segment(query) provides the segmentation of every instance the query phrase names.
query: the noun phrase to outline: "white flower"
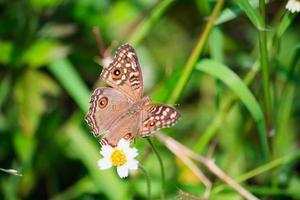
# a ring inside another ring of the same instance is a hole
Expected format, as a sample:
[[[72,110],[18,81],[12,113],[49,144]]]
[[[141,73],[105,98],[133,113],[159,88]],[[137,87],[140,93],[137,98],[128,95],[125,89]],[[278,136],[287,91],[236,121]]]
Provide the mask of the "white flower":
[[[107,169],[112,167],[113,166],[117,167],[117,171],[118,175],[122,178],[124,178],[128,176],[129,170],[134,170],[138,169],[138,162],[135,158],[138,154],[138,152],[136,148],[130,148],[129,143],[130,142],[124,139],[121,139],[118,144],[117,147],[114,148],[108,145],[104,145],[101,147],[100,154],[104,157],[98,161],[98,165],[100,169]]]
[[[289,0],[287,4],[286,5],[286,9],[292,12],[292,13],[296,12],[300,12],[300,1],[298,0]]]

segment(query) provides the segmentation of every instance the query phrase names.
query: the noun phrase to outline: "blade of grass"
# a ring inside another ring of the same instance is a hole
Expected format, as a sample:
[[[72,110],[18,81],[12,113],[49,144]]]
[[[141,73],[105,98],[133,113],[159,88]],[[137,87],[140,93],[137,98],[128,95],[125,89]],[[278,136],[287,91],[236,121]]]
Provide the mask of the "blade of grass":
[[[250,4],[249,0],[234,0],[235,4],[236,4],[242,9],[253,24],[258,30],[260,30],[264,28],[264,26],[262,26],[259,14],[254,7]]]
[[[284,196],[284,199],[300,199],[300,196],[299,189],[285,189],[270,187],[260,187],[262,186],[257,187],[253,186],[254,187],[250,187],[247,189],[253,193],[264,196]]]
[[[88,104],[90,96],[90,93],[88,88],[79,75],[75,69],[75,68],[69,60],[65,58],[57,60],[56,60],[49,64],[48,68],[54,76],[58,79],[65,89],[77,104],[84,113],[88,110]]]
[[[292,22],[293,20],[296,16],[296,14],[290,12],[286,12],[279,25],[276,32],[276,37],[279,38],[283,35]]]
[[[51,198],[51,200],[56,200],[73,199],[78,199],[82,196],[87,193],[97,193],[98,190],[96,185],[93,180],[90,176],[85,176],[79,180],[73,185],[68,188],[64,191],[58,194]]]
[[[215,135],[217,130],[218,130],[225,118],[227,113],[229,113],[231,108],[232,108],[237,100],[237,97],[232,94],[231,96],[223,100],[224,103],[222,107],[221,106],[221,111],[215,115],[213,119],[209,125],[203,133],[198,141],[198,142],[194,148],[195,152],[201,153],[204,149],[213,136]],[[259,69],[258,62],[255,62],[251,69],[247,74],[244,79],[244,81],[245,85],[249,85],[253,80]]]
[[[0,86],[0,108],[1,108],[5,100],[8,96],[10,91],[11,83],[11,77],[9,76],[4,77],[1,81]]]
[[[220,12],[224,2],[224,0],[218,0],[206,25],[203,32],[201,34],[196,45],[193,50],[184,67],[181,75],[175,88],[172,92],[169,98],[168,103],[173,104],[175,104],[179,98],[190,77],[192,72],[199,57],[202,53],[210,32],[216,19]]]
[[[215,22],[215,25],[219,25],[234,19],[239,16],[242,12],[242,10],[240,8],[236,7],[229,7],[231,8],[227,8],[222,11],[219,16]]]
[[[211,33],[209,39],[210,54],[213,59],[221,63],[223,62],[223,53],[224,45],[223,36],[221,30],[216,27],[214,28],[213,28]],[[220,80],[216,79],[215,84],[215,102],[216,110],[218,113],[220,109],[221,95],[222,89],[222,85]]]
[[[194,151],[201,153],[215,134],[220,127],[226,116],[230,111],[233,107],[238,99],[237,98],[233,93],[232,95],[222,101],[223,102],[224,102],[219,113],[216,114],[213,119],[209,125],[205,130],[198,141],[198,142],[194,148]],[[248,72],[243,81],[244,81],[245,85],[249,85],[253,80],[259,69],[258,62],[257,62],[250,68],[252,69]]]
[[[271,161],[261,166],[246,173],[238,177],[237,180],[238,182],[242,182],[247,180],[258,175],[268,171],[272,169],[281,165],[283,165],[295,160],[298,160],[300,157],[300,151],[296,151],[285,156]]]
[[[295,47],[295,48],[292,52],[293,56],[289,65],[287,74],[286,79],[282,86],[281,95],[278,95],[278,103],[276,107],[276,120],[274,120],[275,127],[276,133],[273,138],[272,143],[273,149],[273,155],[278,157],[285,154],[290,151],[291,148],[297,148],[297,144],[295,136],[297,131],[291,122],[294,110],[295,103],[297,92],[297,86],[292,80],[292,74],[299,74],[300,68],[300,44]]]
[[[197,6],[199,13],[203,16],[208,15],[210,11],[210,6],[208,1],[206,0],[196,0],[195,2]]]
[[[141,41],[147,34],[151,29],[151,28],[157,21],[166,10],[171,4],[175,0],[162,0],[151,13],[150,15],[145,18],[131,35],[128,41],[131,45],[135,46],[139,43],[141,42]]]
[[[219,25],[234,19],[239,16],[242,12],[242,10],[244,10],[244,11],[249,9],[246,14],[248,13],[248,15],[254,15],[250,18],[253,18],[253,22],[252,23],[256,26],[255,24],[259,23],[257,20],[257,13],[255,9],[251,9],[253,8],[257,8],[259,5],[257,0],[250,0],[250,2],[241,2],[238,0],[237,0],[234,2],[240,6],[235,6],[224,9],[220,14],[217,20],[216,19],[215,25]],[[269,3],[269,1],[266,1],[266,3]],[[245,9],[241,9],[242,8],[243,8]]]
[[[266,160],[268,160],[270,156],[269,153],[269,149],[267,140],[267,136],[263,114],[262,110],[253,95],[247,87],[237,75],[226,66],[218,62],[206,59],[198,63],[196,69],[197,69],[219,79],[235,92],[235,94],[240,98],[243,103],[247,108],[252,115],[258,127],[260,139],[260,141],[262,148],[263,155]],[[199,149],[204,147],[202,146],[209,141],[204,141],[200,140],[199,144],[197,145]]]
[[[239,176],[235,180],[239,183],[243,182],[266,172],[272,169],[288,163],[292,161],[296,160],[300,158],[300,151],[297,151],[287,155],[271,161],[248,172]],[[224,185],[220,185],[214,188],[213,187],[212,193],[215,194],[220,192],[229,186]]]
[[[80,125],[83,119],[82,113],[76,112],[71,118],[65,125],[62,130],[60,135],[66,136],[68,141],[68,145],[62,144],[66,147],[64,149],[68,155],[72,154],[71,155],[76,158],[80,160],[84,164],[95,183],[97,190],[103,192],[110,199],[128,199],[128,189],[125,183],[121,181],[119,177],[111,170],[102,171],[98,168],[97,163],[97,159],[99,161],[100,155],[97,149],[99,149],[98,145],[92,141],[92,139]]]

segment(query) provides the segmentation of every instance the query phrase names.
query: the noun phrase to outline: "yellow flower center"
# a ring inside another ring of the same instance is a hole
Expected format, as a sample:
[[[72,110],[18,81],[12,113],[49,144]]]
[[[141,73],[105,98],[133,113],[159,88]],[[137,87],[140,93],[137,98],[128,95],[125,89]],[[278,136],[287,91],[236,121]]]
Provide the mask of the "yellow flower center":
[[[111,155],[111,162],[113,166],[119,166],[124,165],[127,161],[126,155],[125,154],[122,150],[116,149]]]

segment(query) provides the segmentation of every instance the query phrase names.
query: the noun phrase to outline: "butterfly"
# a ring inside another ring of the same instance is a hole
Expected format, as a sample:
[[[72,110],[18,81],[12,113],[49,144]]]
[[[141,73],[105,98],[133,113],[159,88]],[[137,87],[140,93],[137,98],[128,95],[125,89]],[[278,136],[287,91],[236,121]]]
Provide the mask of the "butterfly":
[[[143,80],[142,73],[135,50],[128,44],[124,44],[117,49],[114,59],[107,67],[104,67],[100,75],[100,79],[108,84],[112,88],[104,87],[100,87],[95,89],[91,96],[90,105],[89,110],[85,118],[95,137],[105,132],[105,134],[100,141],[100,145],[105,145],[116,146],[120,139],[131,140],[138,136],[145,137],[162,128],[173,126],[178,120],[180,116],[179,112],[171,106],[162,104],[153,104],[149,96],[143,97]]]

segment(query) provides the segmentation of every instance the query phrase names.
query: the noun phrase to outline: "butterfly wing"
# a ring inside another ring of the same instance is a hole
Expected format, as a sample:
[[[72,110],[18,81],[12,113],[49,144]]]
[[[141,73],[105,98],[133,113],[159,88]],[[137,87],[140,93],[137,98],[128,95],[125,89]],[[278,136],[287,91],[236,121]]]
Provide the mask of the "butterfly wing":
[[[115,120],[119,117],[120,113],[124,112],[132,105],[132,101],[116,89],[110,88],[98,88],[94,90],[94,91],[91,97],[89,111],[85,118],[86,121],[91,128],[94,136],[98,136],[105,131],[107,131]]]
[[[138,134],[142,137],[148,136],[152,133],[160,129],[161,128],[170,127],[177,123],[180,117],[180,113],[174,108],[170,106],[166,105],[159,104],[155,104],[153,105],[147,106],[147,111],[145,110],[141,113],[142,117],[142,128]]]
[[[140,109],[138,109],[134,106],[131,107],[131,108],[120,115],[111,126],[109,129],[108,133],[101,139],[100,144],[103,145],[117,146],[119,140],[123,138],[127,140],[131,140],[136,137],[139,131],[140,119]]]
[[[127,95],[128,97],[134,101],[138,100],[142,97],[143,93],[143,81],[141,69],[138,60],[137,55],[134,49],[129,44],[125,44],[118,48],[115,56],[111,64],[107,67],[103,68],[103,69],[100,75],[100,79],[101,79],[111,86],[119,90],[123,93]]]

